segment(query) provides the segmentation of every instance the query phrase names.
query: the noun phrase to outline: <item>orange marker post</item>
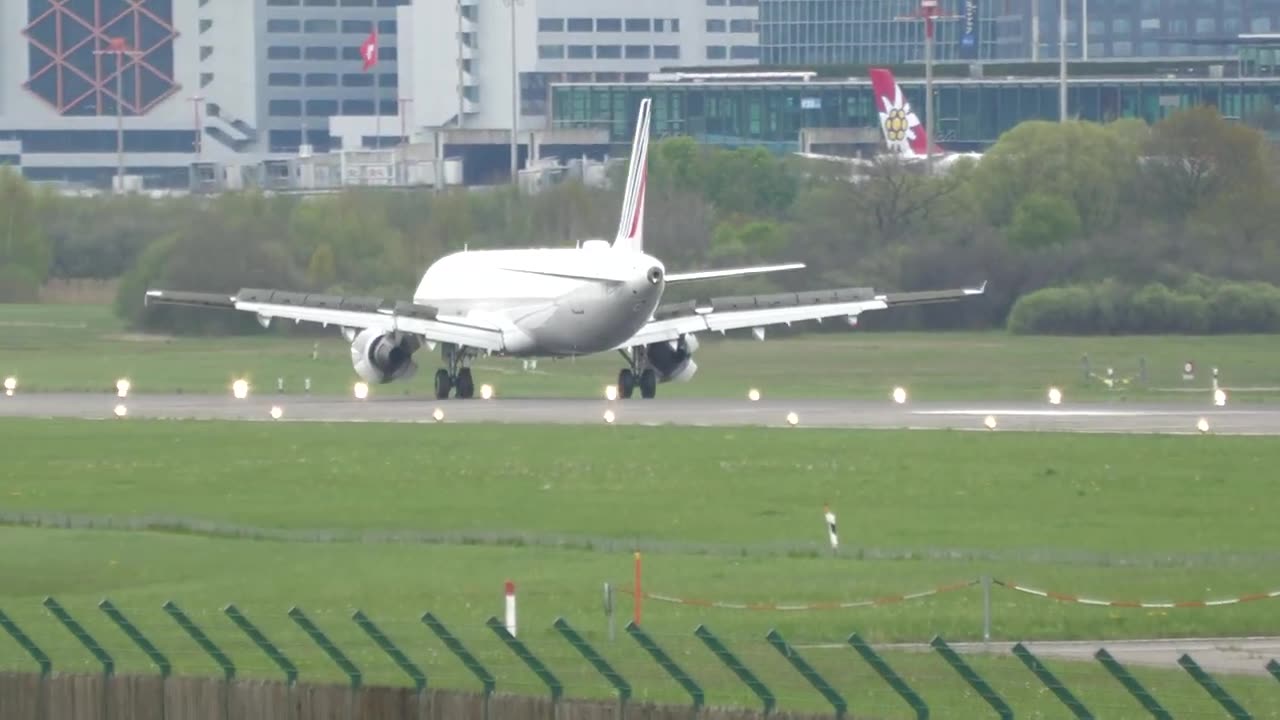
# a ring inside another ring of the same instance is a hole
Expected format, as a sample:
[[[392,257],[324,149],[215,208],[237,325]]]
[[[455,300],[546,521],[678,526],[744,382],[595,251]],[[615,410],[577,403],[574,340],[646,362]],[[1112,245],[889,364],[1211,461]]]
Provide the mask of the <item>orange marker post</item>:
[[[642,597],[641,576],[642,572],[641,559],[641,553],[637,551],[634,555],[635,562],[634,573],[634,606],[633,621],[639,627],[641,620],[641,611]]]

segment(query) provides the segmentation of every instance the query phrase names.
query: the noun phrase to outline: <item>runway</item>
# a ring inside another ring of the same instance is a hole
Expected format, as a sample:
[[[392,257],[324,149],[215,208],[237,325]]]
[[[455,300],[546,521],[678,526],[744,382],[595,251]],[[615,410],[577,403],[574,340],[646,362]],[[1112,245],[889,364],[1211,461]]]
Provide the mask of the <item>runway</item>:
[[[125,404],[128,418],[204,420],[270,420],[270,408],[280,406],[283,421],[367,422],[435,422],[434,413],[439,408],[445,423],[602,424],[606,410],[613,410],[616,425],[751,426],[788,427],[788,413],[796,413],[798,428],[952,429],[986,431],[984,419],[994,417],[997,431],[1041,431],[1131,433],[1197,433],[1197,420],[1204,418],[1213,434],[1280,435],[1280,406],[1219,407],[1198,403],[1159,404],[1079,403],[1051,406],[1046,403],[1006,402],[939,402],[895,404],[888,401],[862,401],[831,399],[781,400],[658,398],[654,400],[531,399],[451,400],[375,396],[365,400],[343,397],[261,395],[238,401],[229,395],[136,395],[123,400],[107,393],[19,393],[11,397],[0,396],[0,417],[112,419],[116,405]]]

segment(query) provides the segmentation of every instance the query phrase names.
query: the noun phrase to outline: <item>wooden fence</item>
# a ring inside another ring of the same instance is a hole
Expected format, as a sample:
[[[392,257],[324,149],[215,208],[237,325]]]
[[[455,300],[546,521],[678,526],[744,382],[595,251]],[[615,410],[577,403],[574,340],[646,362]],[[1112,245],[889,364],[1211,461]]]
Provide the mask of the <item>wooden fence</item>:
[[[298,683],[292,686],[280,681],[173,676],[166,679],[155,675],[124,675],[0,672],[0,717],[4,720],[621,720],[624,716],[617,701],[570,699],[554,703],[548,698],[495,694],[488,698],[481,694],[429,688],[420,695],[412,688],[367,686],[356,689],[340,684]],[[704,708],[695,714],[691,707],[630,702],[624,707],[627,720],[758,720],[764,717],[759,710]],[[814,720],[833,716],[772,712],[769,717],[778,720]]]

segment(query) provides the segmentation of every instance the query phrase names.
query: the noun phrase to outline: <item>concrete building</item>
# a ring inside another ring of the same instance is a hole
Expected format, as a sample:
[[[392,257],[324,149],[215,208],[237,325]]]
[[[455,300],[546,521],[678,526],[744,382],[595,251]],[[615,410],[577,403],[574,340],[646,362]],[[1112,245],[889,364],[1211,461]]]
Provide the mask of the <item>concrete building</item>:
[[[514,5],[516,74],[520,85],[521,129],[544,128],[551,82],[641,82],[660,69],[688,65],[747,65],[757,63],[756,0],[525,0]],[[410,125],[421,128],[509,129],[512,123],[512,11],[509,0],[415,0],[398,12],[402,38],[413,38],[402,43],[402,90],[413,99]]]
[[[376,92],[374,73],[362,73],[358,48],[375,26],[380,30],[381,60],[376,71],[385,90],[383,112],[395,113],[396,84],[395,9],[404,0],[16,0],[0,6],[0,161],[19,166],[29,179],[107,186],[117,171],[117,123],[123,125],[123,163],[131,181],[150,187],[186,187],[194,171],[208,181],[238,185],[242,171],[258,172],[261,161],[275,153],[296,153],[304,135],[320,151],[330,146],[329,115],[373,115]],[[112,38],[123,39],[123,53],[112,52]]]

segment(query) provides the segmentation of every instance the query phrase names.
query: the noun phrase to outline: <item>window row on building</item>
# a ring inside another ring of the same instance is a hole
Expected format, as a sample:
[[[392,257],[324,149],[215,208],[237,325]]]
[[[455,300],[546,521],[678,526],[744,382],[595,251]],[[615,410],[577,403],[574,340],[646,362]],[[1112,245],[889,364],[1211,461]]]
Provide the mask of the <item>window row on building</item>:
[[[722,33],[726,32],[735,33],[749,33],[753,34],[758,32],[758,22],[754,19],[742,18],[740,19],[707,19],[705,22],[705,28],[707,33]]]
[[[759,5],[759,0],[706,0],[706,6],[724,6],[747,7],[754,7]]]
[[[689,135],[706,142],[741,143],[797,143],[801,128],[877,128],[879,119],[868,83],[812,83],[805,85],[736,85],[703,83],[696,86],[675,84],[631,85],[554,85],[551,90],[553,127],[608,127],[612,143],[628,143],[633,131],[635,110],[642,97],[653,98],[652,132],[656,136]],[[1249,121],[1273,112],[1280,104],[1280,83],[1273,80],[1199,79],[1123,81],[1072,81],[1067,95],[1070,115],[1102,123],[1121,118],[1140,118],[1153,123],[1179,109],[1204,104],[1216,106],[1227,117]],[[1004,132],[1025,120],[1059,118],[1058,85],[1051,80],[938,82],[936,89],[938,142],[952,144],[957,149],[979,149],[992,143]],[[923,107],[923,86],[919,81],[903,82],[904,92],[913,106]]]
[[[268,114],[273,117],[299,117],[303,115],[309,116],[328,117],[336,115],[346,115],[369,116],[375,114],[375,101],[371,99],[361,100],[314,99],[304,100],[275,99],[268,102]],[[398,116],[399,110],[396,98],[384,99],[380,101],[382,116]],[[393,91],[389,90],[386,95],[393,95]]]
[[[339,75],[335,73],[312,73],[274,72],[268,74],[268,86],[273,87],[335,87],[339,85]],[[397,88],[398,73],[343,73],[341,77],[341,86],[365,88],[380,84],[384,88]]]
[[[275,18],[267,20],[267,33],[293,33],[335,34],[339,33],[368,35],[375,27],[374,21],[361,19],[348,19],[340,21],[336,19],[314,19],[304,20],[289,18]],[[396,33],[396,21],[393,19],[377,21],[376,26],[380,34],[391,35]]]
[[[387,8],[396,7],[407,4],[407,0],[267,0],[266,5],[274,7],[333,7],[356,8],[382,7]]]
[[[659,33],[668,32],[677,33],[681,30],[679,18],[591,18],[578,17],[574,18],[538,18],[538,32],[543,33],[584,32],[588,33],[593,32],[605,33],[612,32],[655,32]]]
[[[275,61],[302,60],[338,60],[363,61],[358,46],[346,46],[339,48],[332,46],[312,46],[274,45],[267,48],[267,59]],[[397,47],[380,47],[378,53],[380,61],[394,61],[398,59]]]
[[[575,45],[543,44],[538,46],[538,58],[548,60],[569,59],[680,59],[680,49],[679,45]]]

